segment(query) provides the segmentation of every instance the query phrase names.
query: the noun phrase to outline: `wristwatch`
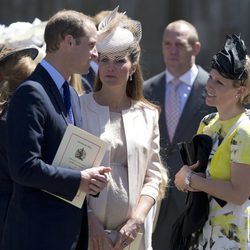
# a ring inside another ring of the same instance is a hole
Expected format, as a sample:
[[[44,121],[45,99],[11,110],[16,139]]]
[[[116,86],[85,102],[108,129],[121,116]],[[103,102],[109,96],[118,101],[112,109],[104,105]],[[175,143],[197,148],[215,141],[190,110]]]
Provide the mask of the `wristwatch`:
[[[191,182],[192,178],[191,180],[193,174],[195,173],[192,171],[191,171],[186,175],[185,180],[185,184],[189,187],[191,187]]]

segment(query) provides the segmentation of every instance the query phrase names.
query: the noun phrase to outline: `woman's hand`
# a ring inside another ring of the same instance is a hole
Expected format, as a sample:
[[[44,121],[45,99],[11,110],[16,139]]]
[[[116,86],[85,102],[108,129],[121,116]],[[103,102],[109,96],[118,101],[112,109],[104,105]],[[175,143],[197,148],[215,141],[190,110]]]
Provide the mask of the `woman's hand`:
[[[116,243],[114,248],[115,250],[119,250],[123,249],[129,245],[135,239],[143,224],[143,221],[135,218],[130,218],[126,223],[120,230],[119,232],[119,236]]]
[[[185,165],[179,170],[175,176],[175,185],[178,190],[183,192],[192,191],[199,191],[194,189],[191,186],[186,184],[186,180],[187,176],[191,174],[191,172],[192,172],[199,166],[199,162],[197,161],[196,163],[190,166]],[[203,173],[196,173],[194,174],[198,175],[202,177],[205,177],[205,174]]]
[[[103,226],[101,223],[97,218],[91,210],[88,214],[89,232],[89,250],[102,250],[107,249],[108,246],[110,248],[108,249],[113,249],[113,245],[111,240],[108,237],[105,231],[104,230]],[[105,249],[104,246],[104,245],[106,245]]]

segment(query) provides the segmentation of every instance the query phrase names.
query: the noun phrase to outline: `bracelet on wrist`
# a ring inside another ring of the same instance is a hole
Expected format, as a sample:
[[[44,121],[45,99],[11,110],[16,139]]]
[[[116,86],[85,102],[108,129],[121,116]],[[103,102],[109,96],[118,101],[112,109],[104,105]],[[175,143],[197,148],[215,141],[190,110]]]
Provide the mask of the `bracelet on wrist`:
[[[189,187],[191,187],[192,183],[192,176],[196,173],[193,171],[189,171],[191,172],[188,172],[185,178],[185,184]]]

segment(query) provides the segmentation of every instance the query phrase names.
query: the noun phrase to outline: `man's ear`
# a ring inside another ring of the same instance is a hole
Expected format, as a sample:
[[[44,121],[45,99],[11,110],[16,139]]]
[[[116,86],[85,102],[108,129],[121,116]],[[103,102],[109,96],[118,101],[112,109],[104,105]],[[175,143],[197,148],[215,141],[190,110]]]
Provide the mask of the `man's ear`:
[[[193,46],[193,51],[195,56],[196,56],[200,53],[201,47],[201,46],[200,42],[195,42]]]
[[[73,44],[74,40],[73,36],[71,35],[66,35],[64,39],[64,42],[66,46],[71,46]]]

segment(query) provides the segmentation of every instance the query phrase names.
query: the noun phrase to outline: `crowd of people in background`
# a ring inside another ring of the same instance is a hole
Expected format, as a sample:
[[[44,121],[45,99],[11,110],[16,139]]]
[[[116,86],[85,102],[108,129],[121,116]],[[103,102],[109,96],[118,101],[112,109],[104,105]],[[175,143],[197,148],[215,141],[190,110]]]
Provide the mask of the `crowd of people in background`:
[[[140,63],[141,50],[140,43],[144,31],[141,23],[118,11],[118,7],[113,10],[102,11],[92,18],[75,10],[63,10],[56,13],[46,22],[34,22],[35,31],[29,36],[24,34],[16,40],[0,41],[0,249],[7,250],[113,250],[130,249],[134,250],[223,249],[250,249],[250,187],[248,180],[250,176],[250,157],[248,151],[250,144],[250,113],[246,108],[250,100],[250,63],[246,46],[240,36],[231,33],[226,39],[225,47],[211,58],[211,68],[209,72],[195,63],[202,47],[196,27],[184,20],[176,20],[166,25],[162,35],[161,45],[165,68],[162,72],[144,81]],[[83,170],[78,170],[54,165],[53,160],[68,125],[79,127],[106,142],[108,147],[100,166]],[[178,142],[190,142],[196,134],[205,134],[211,138],[212,146],[205,173],[197,172],[199,161],[189,166],[184,163],[178,148]],[[202,206],[207,206],[204,223],[188,237],[181,232],[182,225],[175,222],[185,220],[188,196],[193,192],[205,194],[205,202]],[[81,193],[87,193],[83,206],[78,208],[50,194],[50,192],[71,201]],[[185,240],[173,245],[172,239],[176,225],[181,228],[178,237]]]

